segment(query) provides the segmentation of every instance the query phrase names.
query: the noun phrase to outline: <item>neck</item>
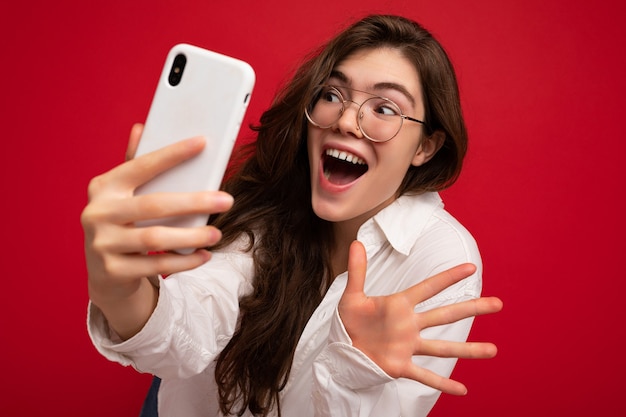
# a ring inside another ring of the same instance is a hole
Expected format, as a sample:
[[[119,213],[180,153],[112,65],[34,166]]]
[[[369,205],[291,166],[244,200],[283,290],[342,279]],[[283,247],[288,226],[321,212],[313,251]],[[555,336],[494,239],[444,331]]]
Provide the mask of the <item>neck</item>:
[[[339,222],[333,224],[334,243],[332,249],[331,258],[333,273],[333,278],[347,270],[349,248],[351,244],[357,237],[358,231],[363,222]]]
[[[331,259],[333,271],[333,277],[347,270],[349,248],[352,242],[357,239],[358,232],[361,226],[368,220],[393,202],[398,197],[394,196],[373,209],[355,218],[343,221],[333,223],[333,234],[334,242],[331,255]]]

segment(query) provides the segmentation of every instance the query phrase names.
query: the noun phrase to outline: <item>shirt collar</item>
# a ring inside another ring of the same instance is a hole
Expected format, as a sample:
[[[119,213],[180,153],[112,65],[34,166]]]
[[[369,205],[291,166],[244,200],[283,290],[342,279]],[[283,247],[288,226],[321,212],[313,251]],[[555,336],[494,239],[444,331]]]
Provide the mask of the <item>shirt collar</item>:
[[[434,192],[430,192],[417,195],[403,195],[363,224],[358,234],[358,239],[368,248],[375,249],[371,246],[379,246],[387,240],[394,249],[405,256],[409,254],[411,249],[421,234],[434,211],[439,208],[443,207],[443,203],[438,193]]]

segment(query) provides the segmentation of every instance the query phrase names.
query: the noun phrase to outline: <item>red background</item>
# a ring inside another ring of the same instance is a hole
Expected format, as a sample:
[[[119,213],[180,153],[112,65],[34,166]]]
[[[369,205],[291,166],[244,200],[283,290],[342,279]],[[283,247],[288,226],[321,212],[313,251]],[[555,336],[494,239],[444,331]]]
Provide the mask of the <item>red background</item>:
[[[185,0],[87,2],[72,0],[61,2],[5,2],[0,10],[0,62],[2,141],[0,176],[2,195],[2,287],[0,291],[1,367],[0,416],[137,416],[150,378],[102,359],[89,342],[85,329],[86,283],[79,215],[86,201],[88,179],[122,161],[130,124],[144,120],[166,51],[177,41],[193,43],[249,61],[257,71],[257,85],[245,123],[256,122],[277,88],[305,53],[355,18],[370,12],[400,13],[424,23],[444,44],[457,68],[471,142],[466,168],[456,186],[443,194],[449,210],[475,234],[484,257],[485,294],[501,296],[506,308],[499,315],[479,318],[470,338],[494,340],[501,349],[497,358],[489,361],[461,361],[453,374],[469,386],[468,397],[442,396],[431,416],[613,416],[626,414],[622,391],[626,361],[623,354],[625,273],[620,260],[625,248],[624,158],[626,143],[623,127],[626,65],[624,7],[620,1],[525,1],[319,0],[315,2],[236,0],[225,2]],[[244,128],[241,138],[252,135]]]

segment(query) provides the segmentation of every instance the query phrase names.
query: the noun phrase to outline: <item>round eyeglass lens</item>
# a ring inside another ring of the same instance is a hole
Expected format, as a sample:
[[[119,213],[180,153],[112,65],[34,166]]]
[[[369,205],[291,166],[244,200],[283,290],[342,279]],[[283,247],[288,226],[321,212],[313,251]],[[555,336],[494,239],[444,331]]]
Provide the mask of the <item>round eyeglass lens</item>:
[[[399,131],[402,125],[403,120],[401,116],[401,112],[397,105],[392,101],[382,97],[372,97],[361,104],[359,115],[359,125],[362,131],[370,140],[378,142],[384,142],[393,138]]]
[[[321,86],[314,91],[311,103],[306,110],[306,117],[315,125],[322,128],[328,128],[338,121],[343,112],[344,106],[344,100],[340,92],[336,88],[325,86]]]

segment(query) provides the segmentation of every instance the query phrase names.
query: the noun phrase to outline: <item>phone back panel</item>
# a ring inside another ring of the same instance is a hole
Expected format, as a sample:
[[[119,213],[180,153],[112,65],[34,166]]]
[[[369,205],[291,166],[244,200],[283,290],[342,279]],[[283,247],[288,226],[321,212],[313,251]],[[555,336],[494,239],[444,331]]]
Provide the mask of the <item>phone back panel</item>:
[[[156,150],[177,141],[196,136],[206,137],[206,147],[199,155],[165,172],[137,189],[135,194],[144,194],[158,192],[187,192],[219,189],[251,95],[255,80],[255,73],[248,64],[239,60],[186,44],[179,44],[172,48],[168,54],[147,118],[137,152],[137,156]],[[140,222],[139,226],[155,224],[184,227],[204,225],[208,216],[184,216]],[[172,86],[168,80],[175,57],[181,53],[187,58],[179,85]]]

